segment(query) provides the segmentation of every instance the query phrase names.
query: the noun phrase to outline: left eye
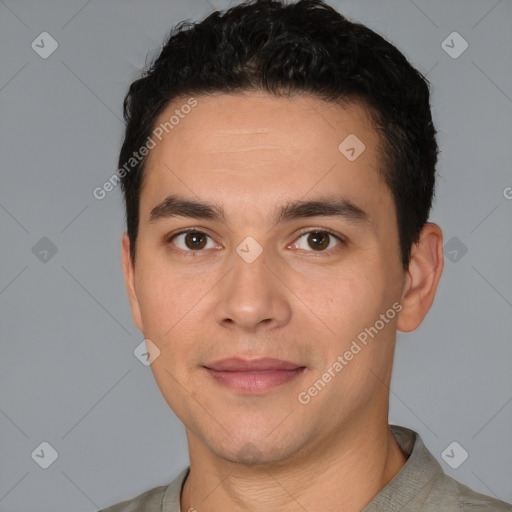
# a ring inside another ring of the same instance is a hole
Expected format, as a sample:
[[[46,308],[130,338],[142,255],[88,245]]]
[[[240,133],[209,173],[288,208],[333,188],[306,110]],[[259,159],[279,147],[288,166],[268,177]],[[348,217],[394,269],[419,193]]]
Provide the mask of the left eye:
[[[311,231],[300,236],[292,245],[292,247],[305,250],[313,249],[313,251],[322,252],[333,247],[343,241],[340,238],[333,234],[327,231]]]

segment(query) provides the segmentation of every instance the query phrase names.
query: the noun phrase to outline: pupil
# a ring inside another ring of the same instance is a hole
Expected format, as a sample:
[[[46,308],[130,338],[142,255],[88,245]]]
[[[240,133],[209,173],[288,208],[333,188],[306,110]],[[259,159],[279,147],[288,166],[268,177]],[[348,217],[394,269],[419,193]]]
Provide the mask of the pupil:
[[[326,248],[329,244],[329,238],[327,234],[319,232],[315,233],[309,234],[308,241],[313,243],[313,245],[310,244],[313,249],[317,250]]]
[[[196,233],[187,233],[185,238],[185,242],[188,248],[191,249],[200,249],[204,247],[206,245],[205,238],[203,234],[195,232]]]

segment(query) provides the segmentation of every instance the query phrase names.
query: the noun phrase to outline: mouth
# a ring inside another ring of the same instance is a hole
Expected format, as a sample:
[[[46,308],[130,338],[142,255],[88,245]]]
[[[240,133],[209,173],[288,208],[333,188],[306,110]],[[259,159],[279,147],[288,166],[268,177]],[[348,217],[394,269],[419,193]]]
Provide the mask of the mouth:
[[[270,358],[266,358],[251,360],[246,360],[239,358],[231,358],[214,362],[204,366],[205,369],[216,382],[221,385],[242,393],[257,394],[266,392],[291,381],[297,378],[304,371],[306,367],[291,362]]]

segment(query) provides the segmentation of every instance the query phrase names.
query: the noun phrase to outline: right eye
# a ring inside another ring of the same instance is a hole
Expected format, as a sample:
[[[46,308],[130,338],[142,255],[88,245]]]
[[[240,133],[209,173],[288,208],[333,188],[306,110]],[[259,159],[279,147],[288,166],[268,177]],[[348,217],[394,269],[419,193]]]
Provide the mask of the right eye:
[[[219,248],[206,233],[200,231],[188,229],[175,234],[167,238],[167,242],[172,243],[181,250],[186,252],[195,251],[200,251],[203,249]]]

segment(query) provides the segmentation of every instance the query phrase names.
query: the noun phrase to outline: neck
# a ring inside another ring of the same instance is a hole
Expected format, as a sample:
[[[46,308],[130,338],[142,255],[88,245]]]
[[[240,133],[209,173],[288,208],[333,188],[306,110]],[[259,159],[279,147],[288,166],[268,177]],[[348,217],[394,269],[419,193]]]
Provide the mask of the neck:
[[[301,457],[294,458],[293,462],[249,467],[214,456],[188,432],[190,460],[190,472],[184,485],[181,497],[181,511],[195,510],[202,512],[222,510],[256,511],[278,510],[286,512],[298,509],[332,511],[338,510],[361,511],[381,489],[387,485],[405,463],[407,458],[390,432],[386,421],[377,425],[368,422],[369,428],[358,425],[326,438]]]

